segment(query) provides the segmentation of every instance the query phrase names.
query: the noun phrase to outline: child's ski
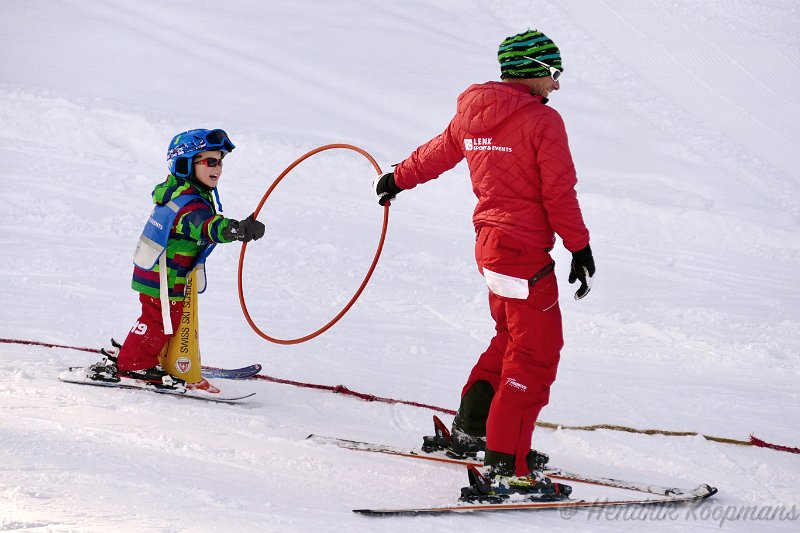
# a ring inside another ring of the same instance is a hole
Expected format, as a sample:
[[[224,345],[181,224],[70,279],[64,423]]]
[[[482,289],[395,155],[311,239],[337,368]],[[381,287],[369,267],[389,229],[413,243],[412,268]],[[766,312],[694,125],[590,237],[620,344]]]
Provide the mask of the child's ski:
[[[218,368],[218,367],[203,366],[201,371],[203,377],[208,378],[237,379],[249,379],[254,377],[259,374],[262,369],[261,364],[255,364],[244,367],[231,369]],[[109,340],[113,348],[119,350],[123,347],[114,337]],[[78,367],[70,367],[71,370]]]
[[[254,377],[259,374],[262,369],[262,365],[258,364],[254,364],[249,366],[232,369],[228,369],[205,366],[202,367],[202,376],[208,378],[235,379],[249,379]]]
[[[261,364],[255,364],[244,367],[229,369],[216,367],[202,366],[202,376],[205,378],[228,379],[241,380],[250,379],[258,375],[262,369]],[[86,368],[82,366],[69,367],[69,371]]]
[[[59,380],[69,383],[115,388],[134,389],[201,400],[226,403],[236,402],[253,396],[255,393],[232,396],[226,396],[222,393],[213,393],[205,390],[180,387],[174,387],[159,386],[139,380],[121,377],[119,382],[113,382],[93,380],[87,376],[87,368],[81,367],[73,367],[59,374]]]

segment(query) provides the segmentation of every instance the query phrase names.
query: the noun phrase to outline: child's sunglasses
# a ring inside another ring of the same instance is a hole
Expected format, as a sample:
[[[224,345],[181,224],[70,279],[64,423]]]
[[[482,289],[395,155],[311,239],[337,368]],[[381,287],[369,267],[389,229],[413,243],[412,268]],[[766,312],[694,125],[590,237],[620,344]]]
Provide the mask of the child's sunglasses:
[[[523,56],[524,58],[535,62],[547,68],[553,81],[558,81],[562,73],[563,72],[545,63],[534,58],[527,56]]]
[[[223,162],[221,158],[208,157],[203,159],[195,160],[193,164],[198,164],[213,168],[218,166],[222,166]]]

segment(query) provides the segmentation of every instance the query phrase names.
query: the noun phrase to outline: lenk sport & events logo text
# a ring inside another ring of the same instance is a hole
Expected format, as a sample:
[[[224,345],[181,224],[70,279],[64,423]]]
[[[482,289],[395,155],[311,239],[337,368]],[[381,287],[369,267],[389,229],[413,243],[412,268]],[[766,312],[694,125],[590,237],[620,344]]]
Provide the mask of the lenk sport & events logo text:
[[[514,151],[511,147],[505,146],[497,146],[493,144],[493,138],[465,138],[464,141],[465,151],[489,151],[510,152]]]

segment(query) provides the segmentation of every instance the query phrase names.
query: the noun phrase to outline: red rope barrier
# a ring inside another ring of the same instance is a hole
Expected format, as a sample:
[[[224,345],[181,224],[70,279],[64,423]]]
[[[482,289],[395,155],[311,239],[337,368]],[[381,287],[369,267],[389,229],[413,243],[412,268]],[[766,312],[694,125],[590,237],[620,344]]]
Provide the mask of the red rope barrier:
[[[364,290],[375,269],[383,247],[388,227],[389,202],[385,202],[383,224],[378,246],[370,267],[364,279],[353,296],[339,313],[326,324],[317,330],[305,336],[293,339],[279,339],[266,334],[253,321],[247,308],[244,295],[242,280],[242,275],[247,243],[243,243],[240,254],[238,272],[238,291],[241,308],[248,323],[255,333],[266,340],[275,343],[285,345],[298,344],[310,340],[326,331],[340,320],[349,310]],[[316,148],[301,156],[285,169],[272,184],[262,198],[254,213],[256,218],[267,199],[284,177],[299,164],[308,158],[322,151],[339,148],[353,150],[364,156],[372,164],[378,175],[383,173],[376,161],[364,150],[355,146],[347,144],[330,144]]]
[[[281,384],[326,391],[333,393],[355,397],[365,401],[407,405],[415,407],[424,408],[451,415],[455,415],[457,411],[428,404],[416,402],[383,397],[353,391],[342,384],[334,386],[308,383],[268,376],[260,373],[255,379]],[[632,433],[650,435],[679,436],[697,436],[701,434],[694,432],[680,432],[657,430],[643,430],[621,426],[609,425],[579,426],[573,426],[537,421],[536,426],[552,429],[577,430],[592,431],[597,430],[624,431]],[[707,440],[721,443],[760,447],[788,453],[800,454],[800,448],[792,447],[769,443],[751,435],[749,441],[745,441],[704,435],[700,435]],[[97,353],[98,349],[26,340],[6,339],[0,337],[0,343],[40,346],[51,348],[62,348]]]
[[[307,383],[273,377],[260,374],[254,378],[271,382],[305,388],[324,390],[329,392],[351,396],[370,402],[379,402],[391,404],[399,404],[428,409],[451,415],[455,415],[457,411],[432,405],[412,401],[400,400],[352,391],[352,390],[343,385],[339,385],[333,386]]]
[[[750,439],[751,444],[758,447],[761,447],[789,453],[800,454],[800,448],[786,446],[769,443],[758,438],[751,434]]]
[[[67,345],[49,343],[37,341],[10,339],[0,338],[0,343],[9,344],[15,344],[37,346],[41,346],[51,348],[61,348],[96,353],[100,353],[100,349],[84,347],[79,347]]]

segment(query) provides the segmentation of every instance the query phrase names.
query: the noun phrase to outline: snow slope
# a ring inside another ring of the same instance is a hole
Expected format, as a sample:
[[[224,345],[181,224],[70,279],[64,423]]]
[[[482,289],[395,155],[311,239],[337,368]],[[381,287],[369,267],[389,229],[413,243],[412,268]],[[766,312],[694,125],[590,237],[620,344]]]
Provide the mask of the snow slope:
[[[569,253],[556,249],[566,340],[558,380],[541,419],[566,425],[609,424],[688,431],[746,440],[751,432],[770,442],[799,446],[800,291],[795,270],[800,258],[799,105],[795,95],[800,76],[797,1],[652,0],[639,2],[417,1],[262,2],[239,0],[226,3],[100,0],[27,2],[0,1],[0,158],[3,162],[0,283],[0,337],[99,347],[112,335],[121,339],[138,315],[137,298],[128,288],[131,254],[147,213],[150,189],[163,178],[165,145],[176,132],[195,127],[224,127],[238,146],[226,163],[221,190],[226,215],[243,219],[281,170],[301,154],[323,143],[346,142],[362,146],[386,169],[446,126],[458,95],[468,84],[497,78],[496,45],[504,36],[536,26],[560,44],[566,68],[562,89],[550,101],[566,121],[580,180],[579,193],[598,267],[593,293],[578,303],[566,281]],[[747,506],[800,507],[800,457],[775,451],[711,443],[699,437],[650,437],[612,432],[536,431],[533,444],[569,470],[684,486],[707,482],[721,489],[705,511],[660,520],[580,514],[568,521],[555,513],[378,520],[355,516],[350,508],[448,503],[467,478],[456,469],[321,447],[303,441],[309,432],[412,446],[430,429],[430,412],[264,382],[221,383],[226,389],[258,392],[255,401],[240,405],[217,405],[132,392],[66,385],[55,379],[64,366],[93,362],[86,352],[0,343],[0,529],[44,531],[158,530],[163,531],[483,531],[489,528],[640,530],[708,529],[720,526],[720,514]],[[244,322],[235,292],[239,245],[219,246],[209,264],[210,289],[200,298],[202,352],[206,364],[235,367],[259,361],[268,375],[455,408],[463,381],[492,334],[484,284],[472,261],[472,195],[463,163],[434,182],[401,195],[391,209],[387,244],[373,279],[354,309],[331,331],[308,343],[286,348],[261,341]],[[305,162],[286,178],[261,211],[268,237],[248,247],[245,280],[251,314],[268,333],[280,337],[302,336],[326,322],[346,303],[365,273],[376,247],[382,214],[370,189],[373,169],[353,152],[330,151]],[[725,521],[724,530],[797,530],[795,520]],[[590,499],[607,495],[580,487]]]

